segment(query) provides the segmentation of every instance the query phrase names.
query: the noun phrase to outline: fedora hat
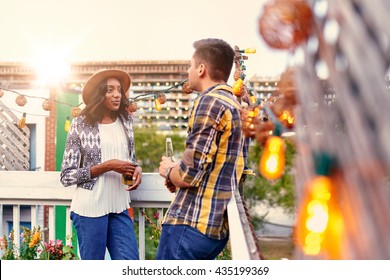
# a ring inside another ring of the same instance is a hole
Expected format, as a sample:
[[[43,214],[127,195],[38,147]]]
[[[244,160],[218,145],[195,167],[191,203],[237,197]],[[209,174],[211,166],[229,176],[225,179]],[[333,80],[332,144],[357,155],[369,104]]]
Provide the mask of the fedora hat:
[[[91,76],[86,82],[82,92],[82,97],[83,101],[87,106],[90,101],[93,91],[95,91],[98,85],[104,80],[111,78],[117,78],[120,83],[122,88],[127,96],[127,93],[130,87],[131,82],[131,78],[129,74],[125,71],[116,69],[100,69]]]

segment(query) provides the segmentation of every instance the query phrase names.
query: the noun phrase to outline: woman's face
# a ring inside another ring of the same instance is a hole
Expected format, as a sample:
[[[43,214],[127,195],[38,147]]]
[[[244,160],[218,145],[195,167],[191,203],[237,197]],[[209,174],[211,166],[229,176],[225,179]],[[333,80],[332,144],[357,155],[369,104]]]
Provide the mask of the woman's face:
[[[121,85],[119,81],[115,78],[108,78],[107,81],[107,88],[104,101],[103,104],[106,109],[110,111],[118,111],[121,103],[122,94],[121,91]]]

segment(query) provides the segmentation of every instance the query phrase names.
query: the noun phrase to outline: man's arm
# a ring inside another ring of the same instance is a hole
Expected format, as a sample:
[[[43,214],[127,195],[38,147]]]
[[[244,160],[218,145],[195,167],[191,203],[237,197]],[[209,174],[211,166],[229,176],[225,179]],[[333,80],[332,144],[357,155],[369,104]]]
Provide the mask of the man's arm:
[[[160,162],[159,173],[160,175],[165,178],[172,182],[176,187],[183,188],[188,188],[192,186],[186,182],[182,180],[179,170],[179,168],[180,162],[172,162],[169,157],[162,156],[162,161]]]

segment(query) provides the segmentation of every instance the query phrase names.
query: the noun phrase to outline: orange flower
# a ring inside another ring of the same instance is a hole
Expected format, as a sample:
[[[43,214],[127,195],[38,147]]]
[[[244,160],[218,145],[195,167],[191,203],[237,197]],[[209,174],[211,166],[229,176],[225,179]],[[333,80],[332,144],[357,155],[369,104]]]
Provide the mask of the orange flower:
[[[40,240],[40,231],[39,231],[34,234],[32,239],[29,244],[29,248],[31,248],[35,246]]]

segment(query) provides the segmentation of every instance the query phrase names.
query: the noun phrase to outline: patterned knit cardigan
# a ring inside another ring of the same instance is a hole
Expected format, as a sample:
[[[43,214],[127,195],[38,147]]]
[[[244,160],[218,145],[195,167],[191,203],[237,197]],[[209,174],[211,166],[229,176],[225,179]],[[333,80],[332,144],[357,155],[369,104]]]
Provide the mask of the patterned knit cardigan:
[[[96,182],[97,177],[91,178],[90,168],[95,165],[101,163],[101,141],[97,122],[96,124],[91,125],[85,122],[85,116],[79,116],[72,121],[68,135],[65,149],[63,159],[60,177],[60,181],[65,187],[77,184],[78,187],[91,190]],[[132,161],[136,162],[134,147],[134,142],[133,119],[131,115],[127,121],[123,116],[118,116],[124,128],[125,133],[127,137],[129,150],[129,155]]]

